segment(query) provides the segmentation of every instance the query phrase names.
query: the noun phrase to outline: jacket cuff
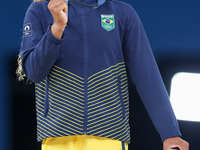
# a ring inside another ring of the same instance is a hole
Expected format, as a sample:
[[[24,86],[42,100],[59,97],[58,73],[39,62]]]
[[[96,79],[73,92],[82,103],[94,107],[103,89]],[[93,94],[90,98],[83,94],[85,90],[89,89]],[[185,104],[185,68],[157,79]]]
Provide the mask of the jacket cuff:
[[[174,137],[181,137],[182,136],[180,131],[178,130],[169,130],[171,131],[167,131],[163,133],[160,135],[163,142],[165,139],[166,139]]]
[[[51,32],[50,30],[51,26],[50,24],[47,30],[47,34],[46,34],[48,39],[52,42],[56,44],[56,45],[60,45],[63,41],[64,37],[64,32],[61,39],[57,39]]]

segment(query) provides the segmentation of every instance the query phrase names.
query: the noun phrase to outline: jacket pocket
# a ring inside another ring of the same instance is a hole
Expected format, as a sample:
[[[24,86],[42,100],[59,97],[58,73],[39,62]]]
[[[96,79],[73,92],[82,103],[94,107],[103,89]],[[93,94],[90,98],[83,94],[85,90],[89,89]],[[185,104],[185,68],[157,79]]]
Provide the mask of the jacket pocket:
[[[44,117],[46,118],[48,113],[49,105],[49,77],[47,76],[46,84],[45,89],[45,94],[44,107]]]
[[[122,78],[118,77],[118,82],[119,80],[118,85],[119,88],[118,89],[119,91],[121,104],[123,116],[123,119],[127,118],[126,117],[125,106],[122,94],[122,93],[121,89],[122,91],[120,79]]]

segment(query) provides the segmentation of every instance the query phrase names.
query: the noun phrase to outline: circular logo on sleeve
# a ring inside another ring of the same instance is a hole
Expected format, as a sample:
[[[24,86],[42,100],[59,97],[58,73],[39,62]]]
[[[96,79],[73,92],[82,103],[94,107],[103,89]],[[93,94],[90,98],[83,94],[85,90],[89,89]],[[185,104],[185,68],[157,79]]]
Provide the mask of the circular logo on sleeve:
[[[24,23],[23,32],[23,37],[31,36],[33,31],[32,28],[32,27],[31,23],[26,23],[25,25]]]

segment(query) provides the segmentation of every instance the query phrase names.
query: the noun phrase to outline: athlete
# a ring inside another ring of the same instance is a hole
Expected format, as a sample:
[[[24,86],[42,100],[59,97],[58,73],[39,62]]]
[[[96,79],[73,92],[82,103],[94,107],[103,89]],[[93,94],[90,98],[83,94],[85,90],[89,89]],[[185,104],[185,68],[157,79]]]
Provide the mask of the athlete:
[[[163,149],[168,150],[176,147],[182,150],[189,150],[189,144],[180,138],[181,135],[178,124],[169,101],[168,95],[165,88],[152,53],[152,51],[139,17],[131,6],[121,1],[103,0],[69,0],[69,3],[64,0],[50,0],[43,1],[35,0],[28,9],[24,19],[23,38],[18,61],[19,65],[17,72],[21,81],[25,76],[35,83],[36,97],[37,121],[37,135],[38,141],[42,141],[42,150],[103,150],[127,150],[130,142],[129,111],[129,99],[127,79],[127,71],[135,86],[163,142]]]

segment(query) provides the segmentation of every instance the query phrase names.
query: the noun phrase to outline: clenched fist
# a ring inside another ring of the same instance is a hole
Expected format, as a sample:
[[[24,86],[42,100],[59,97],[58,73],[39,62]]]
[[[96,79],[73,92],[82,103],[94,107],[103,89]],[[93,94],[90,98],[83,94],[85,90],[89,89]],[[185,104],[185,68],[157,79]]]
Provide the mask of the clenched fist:
[[[65,28],[66,24],[68,20],[67,15],[68,7],[65,0],[50,0],[49,5],[48,3],[48,8],[50,11],[53,17],[54,21],[54,22],[51,28],[51,32],[56,38],[61,39],[63,32]]]
[[[164,139],[163,146],[163,150],[174,150],[172,149],[176,147],[179,148],[181,150],[189,150],[189,143],[185,141],[179,137],[171,137],[173,138],[169,138],[165,140]]]

